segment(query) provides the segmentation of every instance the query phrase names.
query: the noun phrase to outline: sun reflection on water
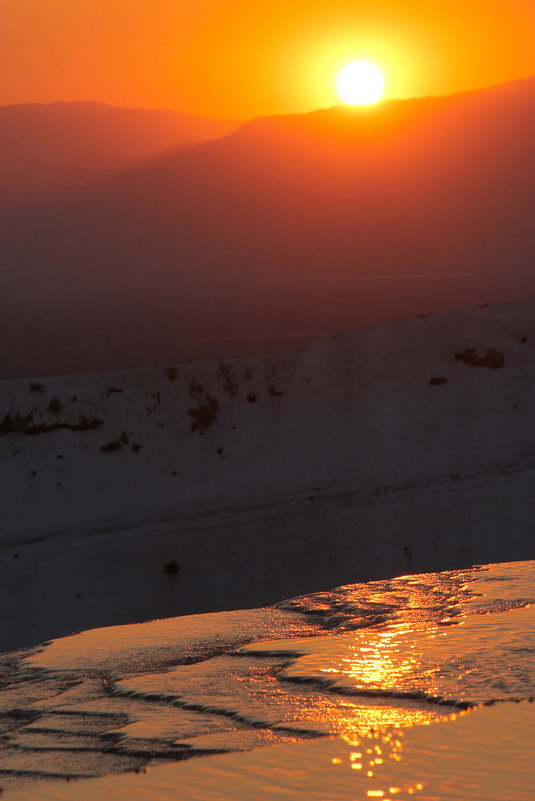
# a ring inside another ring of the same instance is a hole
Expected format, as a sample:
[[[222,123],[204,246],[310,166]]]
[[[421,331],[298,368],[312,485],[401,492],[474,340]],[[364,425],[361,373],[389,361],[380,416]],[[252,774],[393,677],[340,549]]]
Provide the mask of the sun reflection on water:
[[[400,762],[402,758],[402,752],[404,744],[404,729],[397,725],[394,729],[368,732],[364,737],[358,738],[342,735],[342,741],[346,743],[352,748],[359,748],[359,751],[349,751],[340,756],[332,758],[331,763],[343,769],[347,767],[360,770],[366,767],[365,776],[371,787],[366,789],[366,798],[379,798],[385,801],[392,801],[392,796],[401,799],[408,798],[424,788],[424,784],[420,781],[415,781],[394,786],[388,780],[389,768],[388,761]],[[382,782],[382,774],[385,770],[386,774]]]
[[[534,777],[531,744],[535,703],[499,704],[495,701],[532,701],[535,678],[535,590],[520,582],[514,594],[506,588],[505,599],[472,591],[468,606],[459,606],[468,584],[440,589],[441,578],[408,577],[390,582],[393,592],[347,587],[323,595],[323,607],[339,621],[340,610],[355,621],[365,606],[374,614],[372,623],[328,629],[330,635],[258,642],[236,651],[201,653],[199,660],[150,673],[128,675],[126,660],[109,683],[110,703],[134,703],[133,719],[119,729],[104,734],[121,737],[121,749],[151,748],[150,740],[162,743],[169,738],[189,756],[218,751],[241,751],[189,762],[187,766],[158,767],[153,773],[162,776],[161,787],[179,787],[184,798],[199,798],[200,787],[216,787],[218,798],[281,798],[280,786],[291,788],[292,798],[321,801],[327,798],[394,801],[416,797],[449,798],[453,782],[464,798],[484,798],[495,801],[532,801]],[[265,630],[273,637],[288,637],[293,627],[276,625]],[[499,586],[499,573],[485,570],[485,587]],[[104,797],[90,789],[86,798]],[[119,797],[137,798],[125,789]],[[477,711],[466,713],[463,708],[478,706]],[[140,792],[137,773],[134,792]],[[157,792],[142,797],[160,798]],[[189,779],[190,793],[183,790]],[[272,749],[257,746],[278,744]],[[340,737],[317,737],[329,733]]]
[[[328,639],[320,638],[309,641],[305,652],[283,670],[281,677],[296,681],[317,680],[326,685],[335,685],[340,692],[346,692],[350,695],[360,694],[373,697],[402,697],[425,700],[441,699],[440,674],[436,660],[431,657],[434,650],[439,656],[444,652],[442,646],[447,633],[436,626],[432,627],[426,632],[416,631],[405,625],[392,625],[383,630],[355,632]],[[467,673],[472,669],[467,667],[463,672]]]
[[[392,764],[403,762],[407,726],[396,725],[387,728],[372,730],[361,736],[342,735],[340,739],[340,753],[330,759],[333,769],[358,770],[368,787],[365,790],[366,798],[379,798],[385,801],[401,801],[416,795],[425,788],[427,782],[422,778],[413,775],[409,781],[399,773],[396,785],[392,781]],[[470,714],[474,710],[465,710],[445,716],[443,720],[452,721]]]
[[[398,724],[390,728],[371,730],[363,736],[341,735],[341,742],[356,750],[343,751],[331,759],[331,764],[341,769],[360,770],[365,777],[365,781],[371,785],[366,790],[366,798],[378,798],[388,801],[407,799],[424,789],[425,781],[416,779],[409,782],[400,782],[396,785],[392,785],[392,773],[390,767],[392,763],[400,763],[403,758],[403,751],[405,744],[405,732],[406,724],[402,726]],[[452,721],[456,719],[457,713],[443,717]],[[469,714],[466,710],[457,714],[462,715]]]
[[[236,653],[222,655],[191,665],[182,665],[164,673],[126,679],[116,685],[116,690],[137,693],[189,706],[211,714],[215,712],[239,724],[270,731],[276,736],[306,738],[319,734],[341,735],[342,739],[328,758],[329,771],[346,771],[353,782],[364,782],[368,798],[405,799],[418,793],[430,776],[423,778],[419,763],[413,764],[405,784],[400,779],[409,761],[407,748],[403,759],[405,731],[440,720],[455,719],[450,713],[489,700],[518,698],[531,684],[535,608],[523,607],[473,616],[461,603],[468,584],[440,587],[440,577],[416,577],[395,582],[395,593],[342,587],[328,595],[313,599],[313,615],[326,608],[338,620],[341,610],[359,620],[365,603],[375,622],[365,627],[348,626],[323,636],[252,643]],[[288,604],[300,610],[309,602],[297,600]],[[388,620],[379,614],[391,605]]]

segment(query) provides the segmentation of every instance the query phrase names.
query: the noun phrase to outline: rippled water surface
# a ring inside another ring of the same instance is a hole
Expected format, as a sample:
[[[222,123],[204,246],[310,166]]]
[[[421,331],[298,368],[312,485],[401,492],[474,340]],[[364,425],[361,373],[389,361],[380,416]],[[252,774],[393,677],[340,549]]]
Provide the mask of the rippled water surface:
[[[510,801],[535,799],[535,754],[530,740],[535,718],[535,562],[489,566],[347,586],[284,602],[276,608],[198,616],[87,632],[54,642],[23,660],[15,656],[3,662],[5,685],[0,697],[4,734],[0,757],[0,781],[8,799],[114,798],[196,799],[259,798],[358,799],[362,798],[483,799]],[[104,778],[64,783],[44,780],[100,775]]]

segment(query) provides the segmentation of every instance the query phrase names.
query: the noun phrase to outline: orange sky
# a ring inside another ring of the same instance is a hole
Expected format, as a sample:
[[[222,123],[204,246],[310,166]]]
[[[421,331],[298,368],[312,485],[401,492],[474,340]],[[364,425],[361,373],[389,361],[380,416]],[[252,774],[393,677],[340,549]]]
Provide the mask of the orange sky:
[[[36,101],[71,100],[99,100],[123,106],[168,107],[203,115],[241,118],[329,106],[339,103],[333,86],[338,70],[348,61],[363,58],[373,61],[383,70],[387,83],[386,97],[443,94],[489,85],[535,74],[535,0],[367,0],[272,0],[268,3],[249,0],[0,0],[0,104]]]

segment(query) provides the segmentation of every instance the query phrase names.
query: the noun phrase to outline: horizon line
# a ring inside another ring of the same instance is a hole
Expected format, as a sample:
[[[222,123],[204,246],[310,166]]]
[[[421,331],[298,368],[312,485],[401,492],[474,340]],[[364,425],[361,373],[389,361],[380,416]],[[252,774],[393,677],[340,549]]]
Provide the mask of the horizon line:
[[[213,116],[208,113],[198,113],[168,106],[124,105],[106,100],[84,99],[27,100],[0,104],[0,110],[10,108],[29,106],[77,105],[100,106],[126,111],[166,112],[173,114],[178,114],[195,118],[225,122],[246,123],[258,119],[293,116],[304,116],[318,112],[339,109],[354,111],[370,111],[391,103],[398,103],[447,98],[489,91],[501,87],[535,80],[535,72],[531,75],[474,88],[441,94],[434,94],[412,95],[396,97],[388,97],[368,105],[355,105],[340,103],[329,106],[322,106],[300,111],[283,111],[271,113],[260,113],[250,117],[220,116]]]

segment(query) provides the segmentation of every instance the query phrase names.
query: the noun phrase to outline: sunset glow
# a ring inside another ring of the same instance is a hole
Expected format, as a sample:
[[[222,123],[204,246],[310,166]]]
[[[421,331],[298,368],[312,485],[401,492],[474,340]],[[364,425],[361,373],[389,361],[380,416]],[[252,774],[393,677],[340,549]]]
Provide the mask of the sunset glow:
[[[532,3],[522,0],[489,5],[481,0],[435,4],[414,0],[410,4],[384,0],[362,7],[346,3],[297,0],[290,5],[279,1],[253,7],[244,0],[201,0],[195,3],[177,3],[170,0],[132,0],[127,6],[121,1],[63,0],[4,2],[0,36],[0,73],[9,77],[0,88],[0,103],[98,100],[122,106],[171,108],[208,116],[247,119],[257,115],[306,111],[338,104],[335,82],[339,71],[357,57],[379,65],[387,80],[385,99],[445,94],[479,88],[531,75],[535,72]]]

